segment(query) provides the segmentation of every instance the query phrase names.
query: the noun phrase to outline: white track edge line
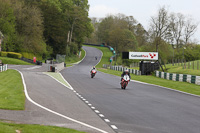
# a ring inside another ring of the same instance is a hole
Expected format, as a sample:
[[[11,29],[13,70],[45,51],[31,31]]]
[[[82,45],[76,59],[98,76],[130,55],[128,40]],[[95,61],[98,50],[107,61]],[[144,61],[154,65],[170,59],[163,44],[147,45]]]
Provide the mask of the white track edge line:
[[[22,80],[24,88],[25,95],[28,100],[37,106],[45,110],[57,115],[69,120],[73,121],[74,122],[90,128],[93,129],[94,129],[103,133],[109,133],[105,131],[100,129],[87,124],[76,120],[61,114],[47,108],[39,104],[34,101],[29,97],[28,92],[26,87],[26,83],[25,82],[24,77],[21,71],[17,70],[21,75]]]

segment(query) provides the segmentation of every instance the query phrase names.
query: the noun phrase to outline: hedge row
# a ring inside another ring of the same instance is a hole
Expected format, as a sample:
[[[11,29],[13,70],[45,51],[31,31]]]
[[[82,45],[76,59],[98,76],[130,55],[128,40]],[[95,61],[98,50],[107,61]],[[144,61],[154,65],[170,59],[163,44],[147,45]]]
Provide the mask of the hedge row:
[[[42,60],[42,56],[40,55],[36,55],[32,53],[22,52],[22,54],[21,52],[22,56],[28,59],[33,59],[33,57],[36,57],[37,60]]]
[[[22,56],[22,54],[13,52],[9,52],[1,51],[0,54],[0,56],[13,58],[20,59]]]

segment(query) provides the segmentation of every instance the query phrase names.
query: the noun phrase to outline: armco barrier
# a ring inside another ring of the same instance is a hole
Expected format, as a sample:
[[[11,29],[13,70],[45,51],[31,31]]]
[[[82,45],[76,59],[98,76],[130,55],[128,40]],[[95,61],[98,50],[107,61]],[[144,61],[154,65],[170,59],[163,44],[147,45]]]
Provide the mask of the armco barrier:
[[[127,69],[130,73],[137,75],[141,75],[141,71],[133,69],[129,69],[121,66],[114,66],[103,64],[103,68],[109,68],[113,70],[119,71],[123,71]]]
[[[184,74],[180,74],[166,73],[161,72],[157,71],[155,71],[155,76],[158,77],[169,80],[184,82],[192,83],[195,84],[200,85],[200,76],[188,75]]]
[[[8,67],[7,68],[7,64],[3,64],[5,65],[0,65],[0,72],[6,71]]]

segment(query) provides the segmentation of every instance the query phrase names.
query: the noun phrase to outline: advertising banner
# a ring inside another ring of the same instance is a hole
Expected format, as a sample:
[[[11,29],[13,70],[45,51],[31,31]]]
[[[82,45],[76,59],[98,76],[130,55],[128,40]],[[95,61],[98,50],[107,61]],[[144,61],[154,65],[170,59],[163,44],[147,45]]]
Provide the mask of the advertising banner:
[[[129,59],[133,59],[146,60],[158,60],[158,52],[129,52]]]

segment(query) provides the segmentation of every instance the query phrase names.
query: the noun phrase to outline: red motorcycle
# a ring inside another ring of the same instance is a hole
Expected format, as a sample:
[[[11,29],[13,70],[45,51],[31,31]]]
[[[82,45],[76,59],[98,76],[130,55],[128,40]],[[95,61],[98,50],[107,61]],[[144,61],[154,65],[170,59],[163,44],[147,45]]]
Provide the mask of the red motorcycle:
[[[93,78],[97,72],[95,71],[97,70],[92,70],[91,73],[91,78]]]
[[[127,74],[125,75],[124,76],[122,79],[121,84],[121,89],[126,89],[127,86],[130,80],[130,78]]]

